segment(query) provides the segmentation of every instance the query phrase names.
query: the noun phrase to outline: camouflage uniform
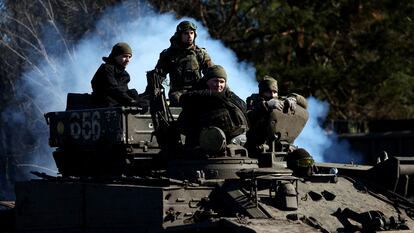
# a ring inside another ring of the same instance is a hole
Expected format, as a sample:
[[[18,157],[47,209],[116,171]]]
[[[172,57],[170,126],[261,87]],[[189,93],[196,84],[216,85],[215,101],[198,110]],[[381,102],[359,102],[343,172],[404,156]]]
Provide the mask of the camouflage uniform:
[[[270,114],[273,110],[287,112],[289,108],[294,109],[297,104],[306,109],[307,105],[306,99],[302,96],[297,94],[291,94],[286,97],[278,97],[270,99],[263,96],[263,92],[267,90],[272,90],[278,92],[277,81],[269,76],[260,82],[259,83],[259,94],[253,94],[247,98],[247,115],[250,123],[249,130],[246,135],[247,137],[246,147],[249,151],[249,155],[254,156],[261,153],[260,145],[265,144],[268,139],[267,136],[267,131]],[[274,102],[280,105],[279,106],[275,106]]]
[[[160,53],[160,56],[155,68],[164,81],[167,74],[169,74],[170,80],[170,84],[169,97],[171,106],[179,106],[179,97],[187,91],[193,88],[202,77],[202,70],[203,74],[207,68],[213,65],[210,57],[205,49],[199,47],[193,43],[189,46],[184,45],[181,41],[181,33],[187,29],[195,30],[196,29],[195,25],[187,21],[184,21],[177,26],[177,31],[170,39],[171,44],[169,48]],[[184,28],[179,26],[184,25]]]
[[[187,136],[190,145],[196,145],[198,142],[198,136],[202,129],[211,126],[219,127],[225,133],[228,143],[235,137],[246,132],[248,125],[246,111],[246,103],[241,99],[227,87],[221,92],[208,89],[205,86],[204,89],[188,91],[184,94],[180,100],[183,110],[179,119],[183,133]],[[213,78],[218,73],[225,73],[221,66],[214,65],[208,69],[206,75],[200,83],[204,83],[208,81],[210,74]],[[219,66],[222,71],[212,70]]]

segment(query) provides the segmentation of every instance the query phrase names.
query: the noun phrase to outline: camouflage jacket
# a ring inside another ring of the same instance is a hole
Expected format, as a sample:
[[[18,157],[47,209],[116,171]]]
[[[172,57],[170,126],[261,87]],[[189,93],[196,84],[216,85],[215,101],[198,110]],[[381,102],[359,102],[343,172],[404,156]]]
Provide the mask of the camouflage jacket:
[[[179,45],[176,38],[173,36],[170,40],[171,46],[160,53],[159,59],[155,68],[163,78],[164,81],[168,73],[170,77],[170,92],[190,89],[200,80],[205,69],[213,65],[211,59],[206,50],[195,45],[194,44],[189,47],[185,48]]]
[[[229,90],[222,92],[213,91],[208,89],[191,91],[184,94],[181,100],[183,110],[180,115],[180,119],[182,131],[185,135],[198,138],[198,134],[202,128],[213,126],[217,127],[223,130],[228,140],[243,133],[248,129],[248,125],[246,113],[246,106],[244,101],[235,94]]]
[[[247,137],[247,141],[246,146],[249,151],[249,153],[253,154],[257,153],[257,146],[263,144],[267,139],[266,137],[267,133],[270,114],[274,109],[269,109],[264,98],[263,98],[258,94],[253,94],[246,99],[247,105],[247,114],[250,125],[249,126],[249,130],[246,135]],[[307,101],[303,96],[293,93],[287,96],[279,97],[277,98],[283,101],[289,98],[294,98],[297,104],[305,109],[307,108]]]

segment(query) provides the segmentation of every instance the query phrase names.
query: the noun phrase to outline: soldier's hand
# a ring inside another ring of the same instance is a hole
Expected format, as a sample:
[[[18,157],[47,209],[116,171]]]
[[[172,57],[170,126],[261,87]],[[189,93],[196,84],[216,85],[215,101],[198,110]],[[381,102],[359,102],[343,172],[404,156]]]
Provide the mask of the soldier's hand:
[[[268,101],[266,101],[266,105],[268,108],[269,109],[276,109],[281,111],[283,109],[284,105],[282,101],[278,99],[272,99]]]
[[[296,98],[292,97],[289,97],[285,99],[284,104],[286,109],[290,109],[291,111],[295,111],[297,103]]]

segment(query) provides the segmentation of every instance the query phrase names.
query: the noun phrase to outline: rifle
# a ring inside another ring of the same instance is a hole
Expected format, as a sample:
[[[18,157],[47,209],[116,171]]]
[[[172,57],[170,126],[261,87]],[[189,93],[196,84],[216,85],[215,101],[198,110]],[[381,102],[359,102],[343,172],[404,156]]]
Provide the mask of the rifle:
[[[154,135],[156,136],[158,144],[163,148],[165,148],[168,138],[167,132],[169,127],[174,120],[173,116],[167,104],[165,94],[165,90],[162,84],[163,77],[159,73],[157,69],[153,69],[155,70],[148,71],[146,75],[147,77],[147,87],[145,92],[149,95],[150,105],[150,112],[152,119],[154,127]]]

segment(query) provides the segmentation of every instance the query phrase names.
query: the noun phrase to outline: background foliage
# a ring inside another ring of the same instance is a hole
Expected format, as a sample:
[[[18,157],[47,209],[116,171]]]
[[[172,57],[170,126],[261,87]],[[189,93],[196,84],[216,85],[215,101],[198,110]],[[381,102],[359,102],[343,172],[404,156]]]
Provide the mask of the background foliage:
[[[174,12],[178,17],[189,16],[201,21],[208,29],[212,36],[222,41],[236,52],[239,59],[252,62],[257,70],[257,80],[267,73],[277,78],[282,91],[294,91],[328,101],[331,107],[329,117],[333,119],[352,120],[389,119],[406,119],[414,117],[414,83],[413,79],[414,33],[414,2],[409,0],[395,1],[388,0],[378,1],[340,0],[333,1],[289,0],[178,0],[172,1],[150,0],[145,4],[150,4],[160,12]],[[81,38],[95,29],[95,23],[104,10],[120,2],[130,5],[128,16],[133,16],[140,1],[130,1],[108,0],[100,1],[38,0],[32,1],[26,0],[18,1],[4,0],[0,7],[1,14],[0,41],[1,109],[11,103],[18,104],[28,100],[16,100],[14,88],[26,68],[35,68],[37,57],[49,57],[50,53],[63,52],[70,54],[72,45]],[[40,36],[45,24],[55,30],[55,39],[47,41]],[[61,42],[61,51],[48,51],[48,44],[52,41]],[[49,60],[52,68],[54,60]]]
[[[237,1],[192,1],[191,8],[183,1],[166,2],[161,0],[150,1],[161,11],[174,11],[179,16],[189,15],[199,19],[206,25],[213,36],[222,40],[237,53],[239,58],[253,62],[258,72],[258,79],[267,73],[277,77],[281,86],[308,96],[311,95],[329,102],[331,109],[329,116],[331,119],[354,120],[393,119],[404,119],[413,118],[414,114],[413,96],[414,84],[413,62],[414,2],[409,0],[397,1],[365,1],[353,0],[319,1],[304,0],[296,1],[255,0]]]

